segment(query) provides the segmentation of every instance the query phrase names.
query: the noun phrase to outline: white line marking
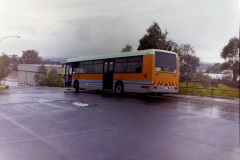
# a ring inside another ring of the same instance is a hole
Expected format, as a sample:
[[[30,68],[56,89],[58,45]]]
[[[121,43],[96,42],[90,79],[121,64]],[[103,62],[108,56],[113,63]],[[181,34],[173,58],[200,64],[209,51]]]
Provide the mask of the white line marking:
[[[37,101],[40,103],[51,107],[63,109],[74,109],[72,108],[63,107],[53,104],[48,103],[46,102],[51,102],[54,100],[41,99]]]

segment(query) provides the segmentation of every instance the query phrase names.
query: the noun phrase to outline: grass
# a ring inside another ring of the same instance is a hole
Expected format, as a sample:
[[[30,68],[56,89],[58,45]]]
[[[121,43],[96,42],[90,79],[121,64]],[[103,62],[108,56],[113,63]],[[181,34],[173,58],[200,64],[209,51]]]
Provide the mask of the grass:
[[[0,90],[3,89],[9,89],[9,86],[7,85],[0,85]]]
[[[5,86],[0,85],[0,89],[5,89]]]
[[[218,84],[212,88],[212,86],[208,84],[209,85],[204,85],[200,83],[194,83],[192,82],[188,83],[184,82],[182,83],[181,81],[179,92],[183,94],[204,95],[202,96],[216,96],[230,98],[240,98],[239,92],[239,88],[233,88],[223,84]],[[189,88],[186,88],[187,87]]]

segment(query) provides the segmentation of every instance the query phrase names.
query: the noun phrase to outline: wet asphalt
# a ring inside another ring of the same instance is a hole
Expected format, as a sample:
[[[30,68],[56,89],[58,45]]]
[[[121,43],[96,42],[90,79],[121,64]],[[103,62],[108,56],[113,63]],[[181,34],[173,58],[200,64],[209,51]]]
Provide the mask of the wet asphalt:
[[[70,90],[60,88],[34,87],[13,87],[7,90],[0,90],[0,160],[240,160],[239,133],[239,104],[209,101],[178,97],[140,97],[136,95],[126,95],[123,97],[117,97],[109,93],[84,92],[76,93]],[[85,107],[73,105],[74,102],[89,104]]]

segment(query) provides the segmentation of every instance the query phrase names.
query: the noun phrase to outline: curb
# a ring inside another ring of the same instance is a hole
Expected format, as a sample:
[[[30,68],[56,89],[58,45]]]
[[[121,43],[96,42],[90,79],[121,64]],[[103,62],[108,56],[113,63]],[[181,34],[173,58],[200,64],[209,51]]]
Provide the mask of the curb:
[[[164,97],[166,97],[179,98],[190,99],[204,101],[209,101],[223,103],[227,103],[232,104],[239,105],[239,103],[240,101],[238,100],[225,98],[213,97],[202,96],[188,95],[174,94],[176,95],[172,94],[163,94]]]

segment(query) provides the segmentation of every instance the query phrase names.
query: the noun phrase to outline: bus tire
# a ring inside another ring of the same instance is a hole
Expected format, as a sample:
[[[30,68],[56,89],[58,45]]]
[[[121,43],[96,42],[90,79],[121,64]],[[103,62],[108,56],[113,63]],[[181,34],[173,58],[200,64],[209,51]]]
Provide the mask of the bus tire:
[[[124,86],[122,82],[121,81],[117,81],[119,82],[116,82],[114,90],[115,92],[115,94],[119,95],[123,95],[124,91]]]
[[[78,93],[79,91],[79,81],[77,80],[75,80],[73,86],[74,87],[76,92]]]

